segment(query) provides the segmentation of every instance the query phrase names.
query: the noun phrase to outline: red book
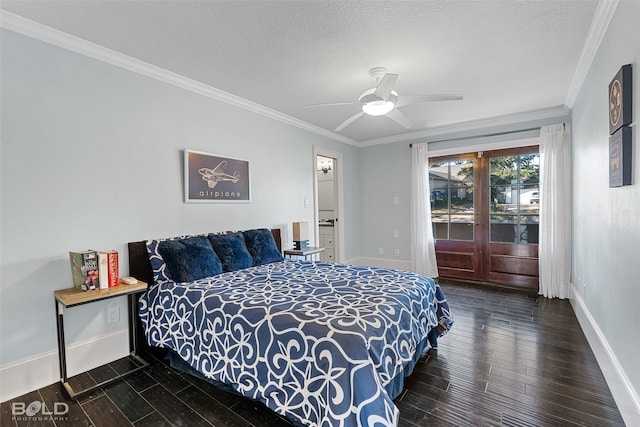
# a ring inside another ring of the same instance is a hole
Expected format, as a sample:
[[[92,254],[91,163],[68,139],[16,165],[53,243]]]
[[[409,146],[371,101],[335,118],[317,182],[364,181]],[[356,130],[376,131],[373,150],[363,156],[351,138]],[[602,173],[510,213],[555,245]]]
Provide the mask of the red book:
[[[104,251],[98,252],[98,256],[100,289],[106,289],[110,287],[117,286],[119,283],[119,272],[118,253],[114,249],[109,251]]]
[[[118,252],[114,250],[110,250],[112,251],[107,251],[108,275],[108,286],[111,287],[118,286],[119,282],[119,269]]]

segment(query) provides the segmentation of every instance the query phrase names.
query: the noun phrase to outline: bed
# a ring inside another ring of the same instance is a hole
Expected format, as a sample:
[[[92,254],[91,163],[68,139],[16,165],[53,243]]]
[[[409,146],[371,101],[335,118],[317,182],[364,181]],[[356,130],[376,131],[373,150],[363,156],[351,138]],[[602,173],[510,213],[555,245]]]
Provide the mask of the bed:
[[[437,338],[447,333],[453,323],[446,300],[437,281],[406,271],[282,258],[279,230],[254,229],[238,232],[176,237],[129,243],[130,274],[151,284],[139,301],[140,326],[149,346],[169,349],[173,366],[203,377],[234,392],[258,401],[300,426],[397,426],[399,413],[392,400],[402,392],[405,377],[410,375],[422,352],[437,346]]]

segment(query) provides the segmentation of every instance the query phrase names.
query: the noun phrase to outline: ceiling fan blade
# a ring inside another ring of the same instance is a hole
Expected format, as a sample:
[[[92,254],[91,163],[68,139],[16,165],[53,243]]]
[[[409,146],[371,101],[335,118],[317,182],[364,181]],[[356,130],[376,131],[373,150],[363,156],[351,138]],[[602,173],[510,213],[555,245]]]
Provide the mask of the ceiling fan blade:
[[[341,131],[364,114],[362,111],[350,117],[337,127],[334,131],[335,132],[339,132]]]
[[[404,114],[395,108],[389,112],[385,115],[402,126],[406,129],[412,128],[413,124],[409,118]]]
[[[325,103],[313,104],[305,105],[304,108],[311,108],[318,107],[333,106],[348,105],[361,104],[358,102],[337,102],[335,103]]]
[[[398,96],[396,104],[397,107],[400,107],[408,105],[428,102],[447,101],[462,100],[464,96],[457,94],[434,94],[432,95],[426,95],[404,96]]]
[[[389,98],[390,94],[394,87],[398,76],[397,74],[385,74],[380,81],[377,86],[374,94],[382,99],[386,102]]]

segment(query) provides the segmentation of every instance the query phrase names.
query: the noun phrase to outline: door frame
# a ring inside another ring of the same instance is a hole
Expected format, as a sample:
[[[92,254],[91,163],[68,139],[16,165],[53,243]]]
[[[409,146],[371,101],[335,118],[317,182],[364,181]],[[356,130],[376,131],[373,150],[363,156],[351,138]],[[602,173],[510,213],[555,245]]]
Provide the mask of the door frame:
[[[336,210],[334,228],[336,232],[337,250],[335,254],[337,263],[344,263],[345,244],[344,219],[344,199],[343,195],[344,191],[344,176],[343,157],[342,153],[321,146],[313,145],[313,151],[312,164],[314,191],[314,241],[319,243],[319,231],[318,190],[317,167],[317,157],[320,156],[334,158],[334,180],[335,190],[334,194]]]
[[[435,240],[436,252],[440,274],[444,277],[451,277],[459,279],[489,283],[496,283],[523,288],[538,289],[538,244],[516,244],[491,242],[490,211],[488,192],[490,175],[489,158],[506,156],[531,151],[538,151],[537,144],[510,148],[436,156],[429,156],[428,164],[473,159],[474,165],[474,241]]]

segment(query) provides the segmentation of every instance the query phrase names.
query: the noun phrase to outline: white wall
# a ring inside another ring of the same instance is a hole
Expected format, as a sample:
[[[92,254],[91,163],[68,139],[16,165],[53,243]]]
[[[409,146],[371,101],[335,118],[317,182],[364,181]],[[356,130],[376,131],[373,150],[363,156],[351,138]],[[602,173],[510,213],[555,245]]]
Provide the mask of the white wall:
[[[361,222],[362,232],[361,257],[367,258],[360,263],[386,267],[391,266],[407,269],[411,268],[410,225],[410,164],[411,154],[408,142],[374,146],[362,149],[360,159],[360,180],[362,188],[360,195],[360,202],[363,215]],[[398,231],[398,238],[394,238],[394,231]],[[400,254],[396,257],[396,249]]]
[[[346,258],[359,254],[359,206],[353,201],[358,188],[358,149],[211,99],[3,29],[1,57],[1,193],[0,402],[58,380],[57,351],[53,291],[71,286],[68,250],[111,249],[119,250],[122,276],[128,273],[126,242],[182,234],[261,227],[282,227],[284,244],[291,239],[291,221],[314,221],[314,205],[304,208],[304,199],[313,200],[314,165],[313,144],[343,153],[345,202]],[[66,335],[72,372],[102,363],[115,353],[126,354],[125,298],[68,309]],[[182,151],[185,147],[250,161],[252,200],[250,204],[183,204],[183,178]],[[121,322],[106,325],[106,306],[120,306]],[[84,354],[88,347],[107,350],[107,354]],[[116,337],[121,345],[111,345]]]
[[[608,188],[608,84],[623,64],[633,64],[633,121],[638,124],[640,95],[640,33],[637,29],[640,21],[640,1],[621,1],[609,26],[573,108],[573,260],[572,281],[577,293],[575,299],[585,308],[611,352],[618,369],[628,378],[626,386],[635,389],[636,399],[640,390],[640,367],[638,363],[640,351],[640,279],[638,275],[638,262],[640,258],[640,147],[637,126],[633,126],[633,170],[632,185],[619,188]]]

